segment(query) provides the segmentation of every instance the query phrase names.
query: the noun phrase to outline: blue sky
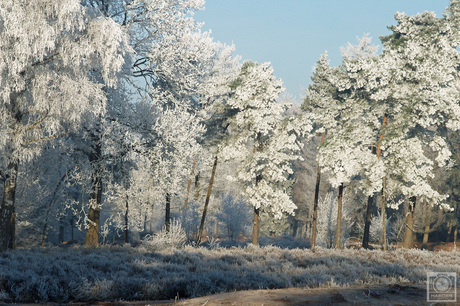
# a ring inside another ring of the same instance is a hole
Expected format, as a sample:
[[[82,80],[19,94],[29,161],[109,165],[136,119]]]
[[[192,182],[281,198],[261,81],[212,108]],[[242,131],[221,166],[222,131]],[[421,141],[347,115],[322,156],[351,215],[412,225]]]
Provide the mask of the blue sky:
[[[275,75],[283,80],[289,94],[293,96],[297,101],[301,101],[303,94],[303,89],[308,87],[312,70],[320,55],[327,50],[331,59],[331,65],[339,65],[341,60],[340,47],[345,46],[347,42],[356,43],[356,37],[368,33],[373,37],[373,43],[380,45],[379,36],[389,34],[387,26],[395,24],[394,15],[397,11],[412,15],[425,11],[433,11],[440,17],[448,5],[450,0],[283,0],[206,0],[205,11],[200,11],[195,15],[195,19],[205,23],[203,30],[212,30],[212,36],[218,41],[236,46],[236,54],[240,55],[245,59],[260,62],[270,61],[275,69]]]

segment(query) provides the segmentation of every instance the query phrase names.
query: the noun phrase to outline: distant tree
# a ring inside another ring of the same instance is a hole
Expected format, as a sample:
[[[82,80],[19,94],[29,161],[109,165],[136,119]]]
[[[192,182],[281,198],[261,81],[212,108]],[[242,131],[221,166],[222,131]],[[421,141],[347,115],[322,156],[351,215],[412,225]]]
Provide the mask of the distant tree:
[[[227,194],[222,196],[222,200],[217,216],[218,220],[223,224],[227,234],[232,240],[239,237],[237,236],[244,232],[245,228],[249,223],[251,217],[248,210],[248,204],[241,198],[235,198],[232,194]]]

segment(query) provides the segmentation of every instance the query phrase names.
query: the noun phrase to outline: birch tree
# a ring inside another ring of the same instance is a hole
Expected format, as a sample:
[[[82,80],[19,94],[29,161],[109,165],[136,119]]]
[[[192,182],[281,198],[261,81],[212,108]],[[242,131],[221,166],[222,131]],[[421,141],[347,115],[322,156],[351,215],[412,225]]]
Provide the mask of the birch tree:
[[[62,0],[60,1],[3,1],[0,7],[0,19],[2,26],[0,30],[0,80],[1,86],[0,99],[0,123],[2,131],[0,138],[0,174],[4,185],[2,202],[0,212],[0,250],[14,247],[15,193],[20,162],[40,152],[40,144],[65,133],[77,127],[82,114],[89,113],[97,115],[104,111],[105,96],[102,89],[104,85],[115,85],[116,73],[123,64],[123,46],[126,41],[125,34],[117,24],[109,19],[98,17],[92,12],[80,5],[79,1]],[[100,68],[102,79],[97,81],[90,73],[95,68]]]

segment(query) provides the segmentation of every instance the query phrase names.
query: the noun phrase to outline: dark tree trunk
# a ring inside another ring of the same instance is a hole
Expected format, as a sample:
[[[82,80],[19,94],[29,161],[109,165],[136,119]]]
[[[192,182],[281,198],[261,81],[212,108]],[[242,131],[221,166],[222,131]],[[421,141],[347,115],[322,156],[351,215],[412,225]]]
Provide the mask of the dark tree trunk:
[[[197,241],[198,245],[199,245],[202,239],[203,231],[206,218],[207,210],[209,203],[212,190],[212,187],[216,170],[218,159],[216,154],[214,161],[209,185],[208,190],[206,197],[205,203],[201,220],[199,230]]]
[[[341,247],[341,227],[342,213],[343,193],[343,187],[344,189],[343,183],[339,186],[338,203],[337,219],[336,232],[336,238],[335,247],[336,249],[340,249]]]
[[[60,244],[61,242],[61,245],[64,241],[64,224],[62,218],[59,218],[59,233],[58,238]]]
[[[200,172],[198,172],[198,173],[195,177],[195,185],[194,200],[197,201],[198,201],[200,194]]]
[[[127,194],[126,197],[126,207],[124,219],[124,243],[128,243],[129,241],[129,221],[128,217],[129,209],[129,198]]]
[[[14,162],[9,164],[8,170],[5,176],[2,201],[0,209],[0,252],[9,249],[15,249],[15,224],[16,220],[15,207],[15,196],[17,180],[18,170],[18,163]]]
[[[149,227],[150,233],[153,233],[153,211],[154,213],[153,207],[154,209],[153,203],[150,207],[150,214]]]
[[[252,244],[256,245],[260,244],[258,242],[259,237],[260,221],[260,209],[258,208],[254,208],[253,228],[252,243]],[[256,187],[262,179],[262,175],[257,175],[256,178]]]
[[[453,225],[451,220],[448,224],[448,230],[446,239],[446,243],[449,243],[450,241],[450,236],[452,232],[452,229]]]
[[[386,181],[384,176],[383,180],[382,195],[382,199],[381,212],[382,218],[383,242],[383,250],[386,251],[387,249],[387,244],[386,225],[386,204],[385,191],[385,187]]]
[[[429,238],[430,226],[428,223],[427,225],[425,225],[424,233],[423,236],[422,245],[422,249],[427,249],[428,239]]]
[[[165,228],[166,232],[170,232],[170,211],[171,201],[171,197],[169,193],[167,193],[166,196],[166,201],[165,218]]]
[[[373,204],[375,196],[369,196],[368,199],[366,214],[365,224],[363,238],[362,247],[368,250],[369,246],[370,232],[370,228],[372,216]]]
[[[299,222],[298,220],[294,220],[291,224],[292,228],[292,233],[291,233],[293,238],[297,238],[298,236],[298,232],[300,231],[299,228]]]
[[[406,221],[406,225],[404,238],[403,243],[403,248],[404,248],[408,249],[413,248],[414,244],[414,217],[416,202],[416,197],[411,197],[408,209]]]
[[[253,225],[252,244],[254,245],[258,245],[259,230],[260,222],[260,211],[258,208],[254,208]]]
[[[321,172],[320,166],[318,163],[317,170],[317,176],[315,188],[315,193],[313,211],[312,229],[311,238],[311,247],[312,251],[315,248],[316,244],[317,224],[318,207],[320,186]],[[321,139],[321,143],[324,143],[326,133],[324,132],[323,131]]]

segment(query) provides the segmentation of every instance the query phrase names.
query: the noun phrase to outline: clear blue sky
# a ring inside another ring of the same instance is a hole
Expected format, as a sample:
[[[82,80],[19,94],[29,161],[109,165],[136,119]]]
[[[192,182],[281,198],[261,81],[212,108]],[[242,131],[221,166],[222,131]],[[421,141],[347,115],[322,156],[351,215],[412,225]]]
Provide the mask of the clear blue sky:
[[[345,46],[347,42],[356,43],[356,36],[362,36],[366,33],[370,33],[374,43],[380,45],[379,36],[389,34],[387,26],[395,24],[394,15],[397,11],[412,15],[426,11],[433,11],[440,17],[448,5],[450,0],[283,0],[206,0],[205,10],[196,14],[195,19],[205,23],[203,30],[212,30],[212,36],[218,41],[236,46],[236,54],[240,55],[245,59],[260,62],[270,61],[275,69],[275,75],[283,80],[289,94],[299,101],[304,94],[302,89],[308,87],[312,70],[320,55],[327,49],[333,66],[341,63],[340,47]]]

